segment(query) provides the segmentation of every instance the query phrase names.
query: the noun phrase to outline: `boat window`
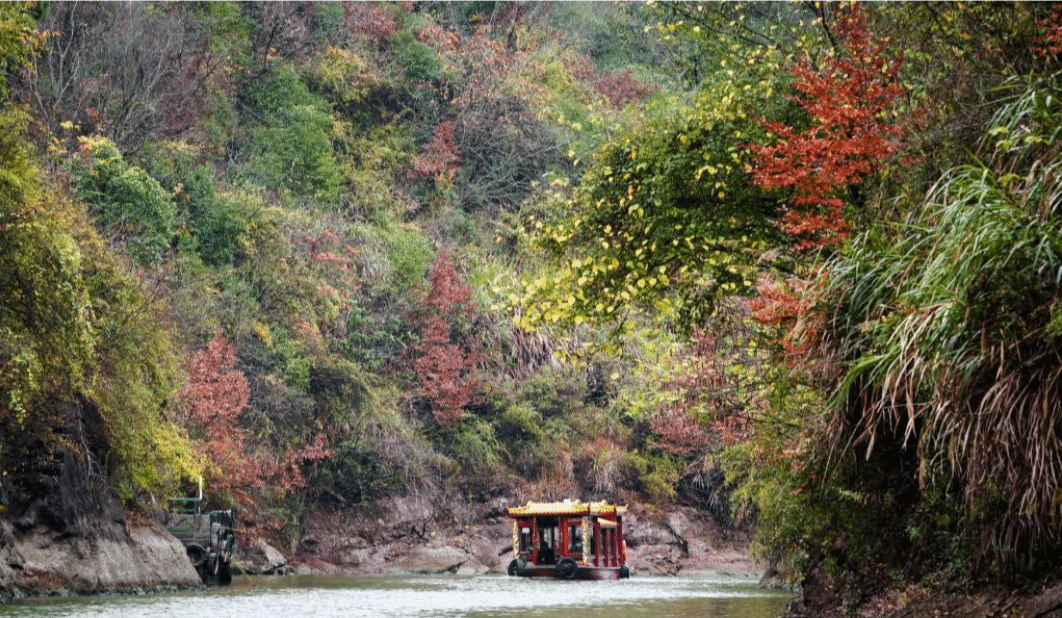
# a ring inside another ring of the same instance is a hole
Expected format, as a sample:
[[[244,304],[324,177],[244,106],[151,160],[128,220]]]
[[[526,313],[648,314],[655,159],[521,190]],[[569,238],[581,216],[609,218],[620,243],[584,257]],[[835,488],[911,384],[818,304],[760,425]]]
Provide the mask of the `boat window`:
[[[524,526],[520,528],[520,548],[521,552],[530,552],[532,548],[532,539],[531,528],[528,526]]]
[[[589,547],[589,551],[590,555],[595,556],[597,555],[596,549],[595,536],[593,527],[591,527],[588,532],[589,532],[588,541]]]
[[[581,553],[583,550],[583,541],[582,526],[579,524],[569,524],[568,545],[568,549],[569,553]]]
[[[557,528],[556,526],[546,527],[540,528],[540,547],[544,549],[555,549]]]

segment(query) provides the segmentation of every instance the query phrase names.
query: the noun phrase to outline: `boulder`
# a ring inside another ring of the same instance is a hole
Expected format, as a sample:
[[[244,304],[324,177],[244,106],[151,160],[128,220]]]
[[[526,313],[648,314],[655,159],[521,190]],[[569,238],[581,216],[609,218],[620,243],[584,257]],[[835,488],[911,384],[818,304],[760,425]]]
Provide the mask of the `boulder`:
[[[283,575],[288,573],[286,557],[278,550],[261,539],[257,540],[247,545],[240,545],[233,561],[235,572],[251,575]]]

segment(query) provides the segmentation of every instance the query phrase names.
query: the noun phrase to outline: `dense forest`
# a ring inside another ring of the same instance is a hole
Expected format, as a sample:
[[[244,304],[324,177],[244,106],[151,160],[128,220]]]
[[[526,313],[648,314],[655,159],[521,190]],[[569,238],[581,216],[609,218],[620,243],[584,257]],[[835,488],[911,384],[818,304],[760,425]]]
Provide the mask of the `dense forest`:
[[[755,533],[754,550],[792,581],[828,581],[851,597],[909,580],[955,589],[986,582],[1020,583],[1057,571],[1062,550],[1062,138],[1062,7],[1035,3],[512,3],[29,2],[0,4],[0,513],[17,517],[61,458],[74,455],[86,483],[103,483],[129,510],[144,510],[189,490],[202,475],[212,505],[237,508],[243,534],[295,539],[305,519],[403,494],[460,502],[586,497],[652,504],[683,502]]]

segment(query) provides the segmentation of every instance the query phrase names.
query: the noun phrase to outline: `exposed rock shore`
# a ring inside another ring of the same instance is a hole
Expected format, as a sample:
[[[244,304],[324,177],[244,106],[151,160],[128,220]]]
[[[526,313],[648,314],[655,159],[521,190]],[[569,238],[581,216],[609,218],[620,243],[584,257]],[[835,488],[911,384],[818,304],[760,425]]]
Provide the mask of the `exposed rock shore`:
[[[0,601],[32,596],[108,593],[135,593],[178,589],[200,585],[200,579],[186,556],[184,546],[160,526],[153,524],[128,525],[125,532],[118,534],[65,535],[44,525],[19,532],[8,522],[0,520]]]
[[[67,461],[35,487],[24,493],[8,492],[7,503],[17,506],[0,517],[0,602],[31,596],[151,592],[200,586],[200,580],[181,543],[152,518],[124,513],[108,490],[93,491],[75,461]],[[310,519],[297,541],[280,549],[262,539],[240,539],[240,548],[234,559],[234,573],[252,575],[329,574],[504,573],[511,556],[511,521],[505,517],[505,499],[474,505],[446,505],[437,500],[413,497],[392,499],[367,508],[339,510]],[[717,524],[695,509],[679,508],[655,514],[633,505],[625,520],[629,564],[634,574],[676,575],[683,572],[722,572],[755,580],[758,569],[744,551],[744,538],[727,539]]]
[[[505,517],[506,500],[498,499],[482,505],[443,509],[426,500],[402,497],[363,511],[337,512],[310,522],[287,566],[298,573],[467,573],[504,572],[512,556],[511,521]],[[628,563],[635,574],[675,575],[684,571],[711,571],[756,578],[760,570],[746,553],[744,538],[725,540],[716,523],[694,509],[680,508],[656,515],[633,505],[625,518]]]
[[[189,561],[183,545],[160,524],[140,518],[130,519],[121,509],[102,477],[87,475],[82,460],[67,452],[57,461],[21,470],[17,482],[1,487],[3,504],[11,505],[0,519],[0,602],[28,596],[66,595],[115,592],[128,593],[176,589],[201,585],[199,577]]]

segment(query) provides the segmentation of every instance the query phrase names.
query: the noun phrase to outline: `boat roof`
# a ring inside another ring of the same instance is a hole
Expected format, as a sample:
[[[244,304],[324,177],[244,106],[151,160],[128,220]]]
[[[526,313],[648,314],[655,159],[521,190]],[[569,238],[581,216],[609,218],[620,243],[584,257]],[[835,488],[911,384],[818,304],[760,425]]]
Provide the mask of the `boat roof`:
[[[625,514],[628,507],[609,503],[604,501],[584,503],[580,501],[565,500],[561,502],[528,502],[525,506],[511,507],[507,508],[507,516],[512,517],[566,515],[571,516],[587,515],[594,516],[613,516]]]

